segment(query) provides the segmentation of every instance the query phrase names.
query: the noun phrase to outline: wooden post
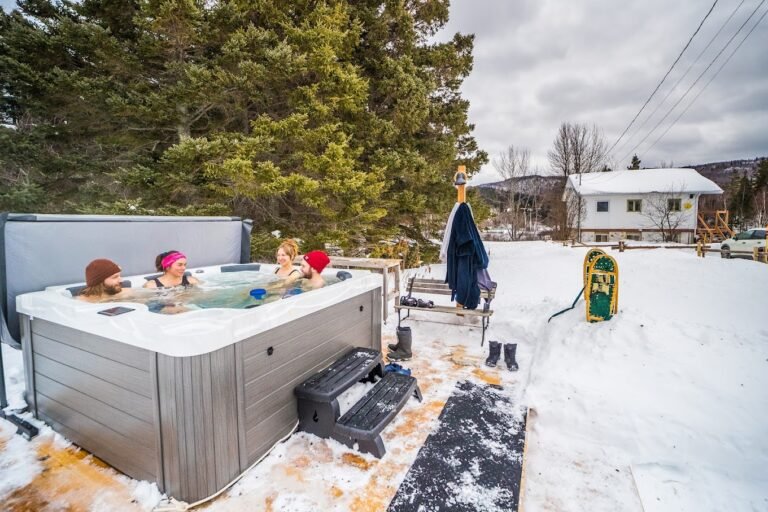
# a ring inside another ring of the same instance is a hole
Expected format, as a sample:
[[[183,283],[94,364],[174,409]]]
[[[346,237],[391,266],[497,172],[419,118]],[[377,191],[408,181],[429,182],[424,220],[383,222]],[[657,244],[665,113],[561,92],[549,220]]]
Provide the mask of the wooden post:
[[[456,173],[454,176],[454,182],[457,189],[457,202],[462,203],[466,203],[466,194],[465,189],[467,177],[466,172],[466,166],[460,164]]]

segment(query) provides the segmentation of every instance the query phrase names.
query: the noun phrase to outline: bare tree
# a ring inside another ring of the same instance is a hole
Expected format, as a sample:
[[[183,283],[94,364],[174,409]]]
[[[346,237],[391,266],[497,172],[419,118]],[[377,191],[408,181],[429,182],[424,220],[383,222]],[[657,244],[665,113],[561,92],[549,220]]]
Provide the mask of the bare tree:
[[[680,191],[670,191],[670,192],[654,194],[643,200],[641,208],[641,214],[652,222],[655,227],[660,230],[664,242],[677,241],[676,233],[684,218],[684,213],[682,207],[683,199]]]
[[[566,176],[579,173],[597,172],[605,168],[608,161],[608,154],[607,147],[602,133],[595,125],[589,126],[585,124],[563,122],[559,128],[553,143],[553,148],[548,152],[548,156],[551,168],[559,174]]]
[[[525,148],[517,148],[510,144],[506,151],[502,152],[494,162],[494,167],[504,179],[504,187],[500,218],[505,224],[511,239],[518,239],[520,227],[524,224],[525,219],[520,217],[526,207],[522,189],[524,180],[530,173],[530,151]]]

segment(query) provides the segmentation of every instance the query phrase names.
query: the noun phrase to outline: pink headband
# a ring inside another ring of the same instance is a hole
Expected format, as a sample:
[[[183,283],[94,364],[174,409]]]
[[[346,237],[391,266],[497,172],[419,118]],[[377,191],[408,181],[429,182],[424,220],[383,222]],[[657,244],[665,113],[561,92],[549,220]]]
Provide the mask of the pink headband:
[[[186,259],[186,257],[183,253],[179,252],[174,252],[162,258],[161,265],[164,270],[170,267],[174,263],[178,260],[182,259]]]

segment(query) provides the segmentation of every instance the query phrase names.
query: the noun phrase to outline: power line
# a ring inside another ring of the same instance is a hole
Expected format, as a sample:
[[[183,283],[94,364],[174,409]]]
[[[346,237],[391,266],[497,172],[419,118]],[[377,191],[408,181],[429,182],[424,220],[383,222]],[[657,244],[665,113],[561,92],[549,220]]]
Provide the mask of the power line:
[[[671,66],[662,79],[629,124],[618,138],[609,149],[608,152],[609,154],[627,132],[659,89],[675,66],[691,43],[693,39],[699,31],[704,23],[711,13],[719,0],[715,0],[714,2],[685,46]]]
[[[731,37],[709,64],[689,87],[686,91],[646,135],[643,139],[630,150],[630,151],[619,160],[624,162],[628,156],[634,153],[635,150],[647,140],[666,119],[672,112],[688,94],[726,49],[735,38],[739,34],[761,6],[766,2],[766,0],[762,0],[740,27]]]
[[[766,10],[761,17],[750,30],[714,74],[686,107],[674,120],[666,130],[648,147],[646,151],[650,151],[671,129],[677,122],[688,110],[692,106],[707,87],[722,70],[741,46],[751,34],[768,14],[768,10]]]
[[[656,107],[637,128],[635,135],[641,132],[645,126],[661,107],[681,82],[688,74],[694,66],[717,38],[746,0],[741,0],[741,1],[700,53],[696,57],[683,74],[679,78]],[[621,145],[617,149],[617,151],[621,150],[633,137],[627,137]]]

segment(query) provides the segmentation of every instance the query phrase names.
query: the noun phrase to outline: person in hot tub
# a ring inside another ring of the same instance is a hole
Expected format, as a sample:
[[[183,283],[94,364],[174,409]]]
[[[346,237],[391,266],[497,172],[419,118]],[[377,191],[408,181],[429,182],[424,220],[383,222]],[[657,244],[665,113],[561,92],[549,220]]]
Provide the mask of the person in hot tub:
[[[172,250],[159,254],[156,258],[155,265],[157,270],[164,273],[159,277],[148,280],[144,285],[145,288],[172,288],[180,286],[187,287],[193,286],[199,283],[197,279],[191,276],[186,276],[187,257],[182,253],[176,250]]]
[[[313,289],[325,286],[325,281],[321,274],[322,270],[331,262],[328,256],[324,251],[314,250],[316,251],[311,251],[303,256],[303,260],[301,266],[302,277],[307,279],[305,286]]]
[[[274,273],[285,281],[283,284],[288,284],[302,277],[302,272],[293,266],[293,262],[298,253],[298,244],[292,239],[286,239],[281,243],[276,252],[276,260],[279,266]]]
[[[77,299],[94,303],[123,298],[126,294],[121,285],[121,268],[114,262],[108,259],[100,258],[92,261],[88,264],[85,270],[86,286],[77,297]]]

